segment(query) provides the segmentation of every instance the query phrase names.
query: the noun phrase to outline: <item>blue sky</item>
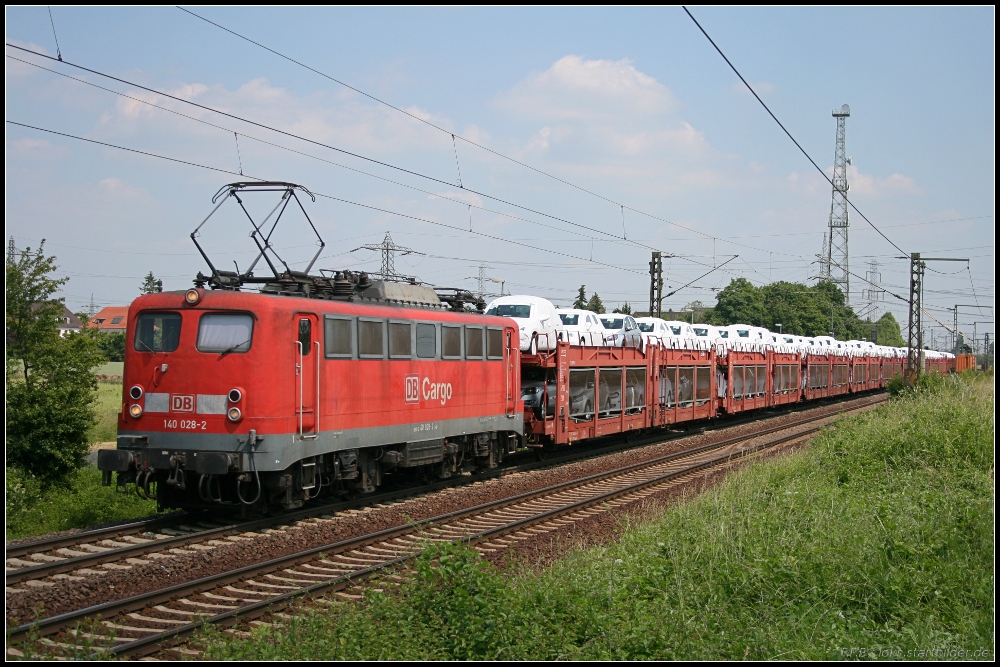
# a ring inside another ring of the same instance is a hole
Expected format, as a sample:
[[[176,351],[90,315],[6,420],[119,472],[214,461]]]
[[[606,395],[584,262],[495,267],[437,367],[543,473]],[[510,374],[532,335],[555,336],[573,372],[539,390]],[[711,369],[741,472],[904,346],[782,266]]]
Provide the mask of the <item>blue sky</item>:
[[[378,270],[378,254],[355,249],[392,233],[395,242],[426,254],[397,258],[397,270],[437,285],[474,288],[481,263],[513,293],[532,293],[567,305],[581,283],[611,306],[627,301],[643,309],[648,300],[647,264],[651,246],[683,257],[664,261],[668,284],[677,288],[737,253],[740,257],[667,301],[674,308],[696,299],[714,303],[714,291],[733,279],[811,281],[829,217],[831,188],[788,140],[680,8],[522,9],[313,8],[196,10],[199,14],[448,130],[441,132],[173,8],[54,8],[53,15],[63,60],[431,177],[420,178],[6,47],[7,54],[160,106],[156,108],[10,59],[6,63],[6,119],[231,171],[294,182],[353,204],[322,197],[308,209],[327,243],[319,267]],[[847,102],[850,197],[904,251],[971,258],[970,271],[957,264],[933,265],[925,291],[930,308],[993,302],[995,139],[994,8],[696,8],[691,11],[796,138],[824,170],[832,168],[835,132],[831,111]],[[183,289],[204,265],[187,236],[211,209],[211,194],[235,177],[6,124],[6,225],[19,247],[44,239],[70,281],[64,292],[70,308],[128,303],[150,269],[171,289]],[[874,258],[886,288],[905,295],[908,264],[857,215],[851,215],[851,269],[864,276]],[[7,7],[7,42],[55,56],[56,46],[45,7]],[[205,242],[227,266],[250,256],[247,224],[225,211],[206,228]],[[277,243],[291,261],[300,263],[313,253],[301,221],[291,219]],[[962,309],[963,330],[992,331],[990,310]],[[463,137],[571,183],[573,187],[470,145]],[[906,307],[890,297],[882,305],[904,320]],[[852,302],[863,303],[865,285],[852,278]],[[450,132],[456,133],[461,189]],[[930,311],[950,323],[947,311]]]

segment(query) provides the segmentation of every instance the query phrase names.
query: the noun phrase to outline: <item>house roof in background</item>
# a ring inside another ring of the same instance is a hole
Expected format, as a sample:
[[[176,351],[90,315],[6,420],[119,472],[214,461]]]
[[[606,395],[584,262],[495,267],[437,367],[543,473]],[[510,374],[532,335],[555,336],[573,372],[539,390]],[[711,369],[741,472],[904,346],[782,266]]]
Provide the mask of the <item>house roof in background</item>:
[[[59,319],[59,328],[66,330],[74,330],[78,331],[82,328],[83,324],[79,317],[70,311],[68,307],[64,306],[63,312]]]
[[[89,325],[100,330],[120,330],[124,331],[126,327],[129,307],[127,306],[108,306],[103,308],[90,319]]]

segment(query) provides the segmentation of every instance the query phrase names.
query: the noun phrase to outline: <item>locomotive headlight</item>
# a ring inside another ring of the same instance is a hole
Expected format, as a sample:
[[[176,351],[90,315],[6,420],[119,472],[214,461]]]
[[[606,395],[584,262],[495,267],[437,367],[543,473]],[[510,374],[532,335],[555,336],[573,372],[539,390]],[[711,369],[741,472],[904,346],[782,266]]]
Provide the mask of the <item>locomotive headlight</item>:
[[[198,289],[192,288],[185,293],[185,300],[188,305],[193,305],[197,304],[200,299],[201,294]]]
[[[142,406],[136,404],[132,404],[129,409],[129,413],[131,417],[137,419],[142,416],[143,412]]]
[[[237,422],[241,419],[242,415],[240,409],[236,407],[232,407],[228,409],[227,415],[228,419],[233,422]]]
[[[234,403],[238,403],[242,398],[242,394],[241,390],[237,388],[234,388],[229,391],[228,398],[229,402]]]
[[[129,393],[130,397],[134,400],[138,400],[142,398],[143,394],[143,390],[141,386],[135,385],[130,389]]]

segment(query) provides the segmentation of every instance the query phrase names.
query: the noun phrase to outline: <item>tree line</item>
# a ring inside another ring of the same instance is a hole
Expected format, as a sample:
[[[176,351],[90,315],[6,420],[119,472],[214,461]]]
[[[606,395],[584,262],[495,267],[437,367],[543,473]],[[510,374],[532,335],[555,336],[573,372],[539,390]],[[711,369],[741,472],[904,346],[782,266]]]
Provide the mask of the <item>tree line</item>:
[[[881,345],[901,347],[906,345],[899,325],[892,314],[887,312],[874,321],[860,317],[846,302],[843,292],[832,281],[822,281],[813,286],[781,281],[758,287],[745,278],[737,278],[718,293],[715,308],[705,308],[697,301],[687,305],[684,312],[697,312],[699,321],[718,326],[746,324],[784,333],[810,337],[830,334],[840,340],[870,340]],[[588,310],[601,314],[607,312],[597,292],[587,298],[585,286],[581,284],[573,308]],[[632,314],[632,307],[626,302],[612,312]]]
[[[875,321],[860,318],[846,302],[845,296],[836,284],[830,281],[822,281],[813,286],[781,281],[758,287],[743,278],[736,278],[718,294],[716,306],[706,316],[706,321],[713,325],[746,324],[763,327],[773,331],[780,329],[783,333],[811,337],[829,334],[840,340],[870,340],[880,345],[905,346],[899,325],[892,314],[887,312]]]

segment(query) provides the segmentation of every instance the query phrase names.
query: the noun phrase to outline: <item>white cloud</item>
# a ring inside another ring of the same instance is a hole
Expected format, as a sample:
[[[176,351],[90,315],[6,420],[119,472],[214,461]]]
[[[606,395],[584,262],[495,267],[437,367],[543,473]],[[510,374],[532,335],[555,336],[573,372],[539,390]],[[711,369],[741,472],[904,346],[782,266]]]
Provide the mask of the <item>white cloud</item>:
[[[658,129],[628,134],[614,132],[611,137],[612,149],[618,154],[633,156],[645,153],[661,153],[665,151],[675,154],[700,155],[711,150],[703,134],[687,122],[682,122],[679,127],[666,129]]]
[[[195,82],[180,83],[165,89],[171,95],[313,140],[368,154],[378,151],[437,148],[451,143],[441,133],[418,121],[381,106],[364,101],[348,90],[333,94],[321,93],[302,96],[270,84],[265,78],[255,78],[234,89]],[[116,136],[149,130],[145,123],[155,123],[160,131],[167,122],[187,136],[215,136],[222,140],[222,131],[155,109],[146,102],[252,136],[301,149],[293,138],[278,136],[268,130],[160,95],[143,91],[128,91],[129,96],[138,100],[118,98],[114,108],[106,110],[98,123],[102,136]],[[407,107],[407,111],[417,117],[446,128],[453,124],[449,119],[416,107]]]
[[[588,120],[604,116],[627,114],[651,115],[673,110],[676,104],[674,94],[665,86],[635,68],[631,60],[585,60],[582,56],[569,55],[561,58],[544,72],[532,74],[496,99],[497,104],[519,115],[564,120]]]
[[[56,146],[44,139],[24,138],[7,142],[6,151],[8,159],[13,158],[20,158],[32,160],[52,160],[65,158],[70,153],[69,149],[63,146]]]
[[[25,77],[40,72],[37,68],[9,58],[5,58],[5,77]],[[7,42],[14,45],[33,51],[47,55],[51,55],[47,49],[32,42],[24,42],[13,38],[7,37]],[[31,54],[11,48],[10,53],[13,57],[27,61],[40,60]]]
[[[852,165],[847,167],[847,175],[850,188],[849,195],[853,194],[871,198],[899,195],[918,195],[923,193],[922,189],[917,186],[913,178],[899,173],[894,173],[884,178],[860,172],[856,166]]]
[[[107,177],[98,182],[98,192],[110,199],[123,200],[127,199],[132,200],[144,198],[148,195],[147,191],[138,187],[128,185],[120,179],[115,177]]]

